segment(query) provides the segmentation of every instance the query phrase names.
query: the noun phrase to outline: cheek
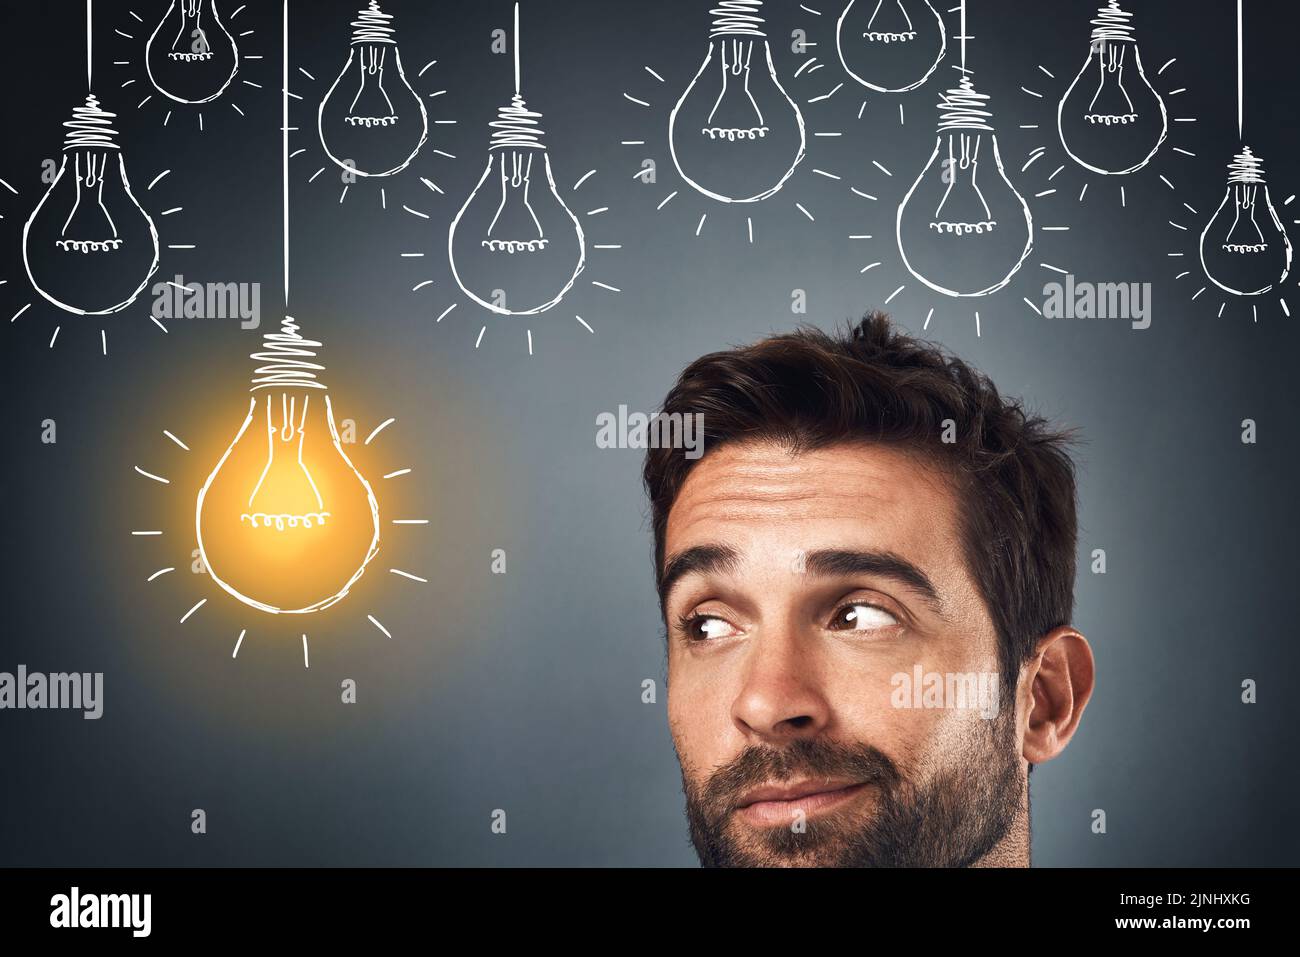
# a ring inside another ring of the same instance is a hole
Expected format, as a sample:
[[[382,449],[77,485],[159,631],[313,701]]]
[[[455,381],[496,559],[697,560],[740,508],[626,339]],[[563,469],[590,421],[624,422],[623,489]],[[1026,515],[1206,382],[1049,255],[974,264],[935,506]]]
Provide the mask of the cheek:
[[[712,767],[730,761],[735,755],[728,753],[735,730],[731,717],[731,706],[736,691],[726,688],[725,675],[711,673],[706,669],[678,666],[670,661],[666,711],[670,729],[678,754],[695,769]]]
[[[827,672],[827,697],[834,712],[837,736],[873,745],[907,767],[919,767],[944,754],[971,735],[970,722],[981,720],[975,699],[956,710],[942,690],[948,688],[947,675],[980,672],[989,662],[980,659],[977,642],[937,639],[922,644],[872,647],[870,654],[843,654]],[[941,691],[939,699],[926,691],[937,678]]]
[[[1004,707],[996,668],[987,671],[988,662],[963,656],[957,661],[931,660],[922,664],[919,677],[916,668],[893,689],[894,728],[900,742],[904,743],[908,762],[921,780],[928,777],[930,771],[950,767],[970,759],[972,744],[982,747],[988,739],[991,725]]]
[[[932,714],[906,706],[895,691],[894,676],[905,671],[909,673],[916,654],[879,656],[869,663],[863,662],[842,662],[832,673],[829,700],[834,710],[838,736],[874,746],[893,758],[907,761],[907,757],[923,749],[930,732]]]

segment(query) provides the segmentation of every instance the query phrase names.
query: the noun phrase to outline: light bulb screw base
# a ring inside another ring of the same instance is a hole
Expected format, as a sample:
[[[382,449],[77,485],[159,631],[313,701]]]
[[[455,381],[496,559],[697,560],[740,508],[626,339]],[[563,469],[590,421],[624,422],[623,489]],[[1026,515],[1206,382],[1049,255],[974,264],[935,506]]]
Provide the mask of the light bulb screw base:
[[[528,108],[522,96],[516,92],[510,103],[500,108],[498,112],[498,118],[489,124],[493,129],[490,150],[509,149],[523,149],[546,150],[542,139],[545,134],[540,125],[542,114]]]
[[[371,0],[368,8],[358,11],[357,19],[352,22],[353,33],[351,41],[352,45],[367,44],[395,44],[395,30],[392,25],[393,16],[382,11],[377,0]]]
[[[1229,175],[1228,180],[1229,185],[1240,184],[1266,184],[1262,159],[1253,153],[1248,145],[1232,159],[1228,166]]]
[[[944,93],[938,106],[940,112],[939,133],[958,130],[983,131],[993,132],[993,128],[990,124],[992,114],[988,109],[988,95],[977,92],[968,72],[963,74],[956,87],[948,90]]]
[[[285,316],[279,332],[266,334],[263,338],[263,350],[249,355],[252,359],[263,364],[255,369],[251,391],[270,389],[282,390],[303,389],[326,390],[326,386],[318,380],[317,374],[326,368],[315,361],[321,342],[303,338],[298,331],[299,327],[293,317]]]
[[[1111,0],[1108,4],[1098,9],[1097,15],[1091,22],[1093,29],[1091,39],[1094,44],[1102,41],[1109,42],[1131,42],[1135,40],[1132,18],[1132,13],[1121,9],[1117,0]]]
[[[80,149],[119,149],[117,142],[118,132],[111,126],[117,115],[103,110],[95,96],[90,94],[83,105],[74,108],[72,119],[63,124],[68,130],[64,144],[64,151],[70,151]]]
[[[758,14],[762,7],[762,0],[721,0],[720,5],[710,10],[714,20],[711,37],[734,36],[767,37],[762,28],[766,19]]]

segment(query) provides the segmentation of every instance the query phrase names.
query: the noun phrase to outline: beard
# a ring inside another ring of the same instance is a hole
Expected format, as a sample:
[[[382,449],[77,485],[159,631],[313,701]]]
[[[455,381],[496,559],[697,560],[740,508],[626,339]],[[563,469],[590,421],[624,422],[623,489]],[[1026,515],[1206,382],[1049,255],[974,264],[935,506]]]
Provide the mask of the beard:
[[[1004,839],[1021,812],[1026,780],[1014,747],[1014,716],[1003,713],[961,747],[951,763],[919,782],[908,777],[889,756],[869,744],[802,738],[783,748],[748,747],[735,761],[712,772],[702,784],[692,784],[682,763],[691,841],[704,867],[820,866],[825,867],[966,867],[984,857]],[[808,817],[800,830],[792,826],[750,827],[735,818],[739,800],[747,791],[765,784],[799,778],[835,778],[865,782],[874,794],[874,805],[866,814],[843,812]]]

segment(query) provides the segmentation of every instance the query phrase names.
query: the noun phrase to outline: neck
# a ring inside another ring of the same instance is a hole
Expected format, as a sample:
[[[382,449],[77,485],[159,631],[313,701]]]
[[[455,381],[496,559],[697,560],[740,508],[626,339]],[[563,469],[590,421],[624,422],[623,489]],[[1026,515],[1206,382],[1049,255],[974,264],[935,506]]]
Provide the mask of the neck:
[[[973,863],[971,867],[988,868],[1027,868],[1031,866],[1030,815],[1028,795],[1028,786],[1026,782],[1016,814],[1005,836],[993,849]]]

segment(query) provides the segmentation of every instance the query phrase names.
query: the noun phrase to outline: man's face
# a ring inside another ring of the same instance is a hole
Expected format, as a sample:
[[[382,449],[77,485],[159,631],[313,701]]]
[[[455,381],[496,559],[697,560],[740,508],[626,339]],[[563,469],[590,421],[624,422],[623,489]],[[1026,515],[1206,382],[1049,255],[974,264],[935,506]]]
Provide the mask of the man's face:
[[[993,623],[962,554],[958,499],[941,474],[900,450],[856,444],[792,455],[776,443],[734,443],[710,453],[692,470],[668,516],[665,543],[669,723],[682,769],[692,840],[705,865],[968,865],[985,856],[1024,820],[1026,790],[1013,688],[998,688],[998,641]]]

